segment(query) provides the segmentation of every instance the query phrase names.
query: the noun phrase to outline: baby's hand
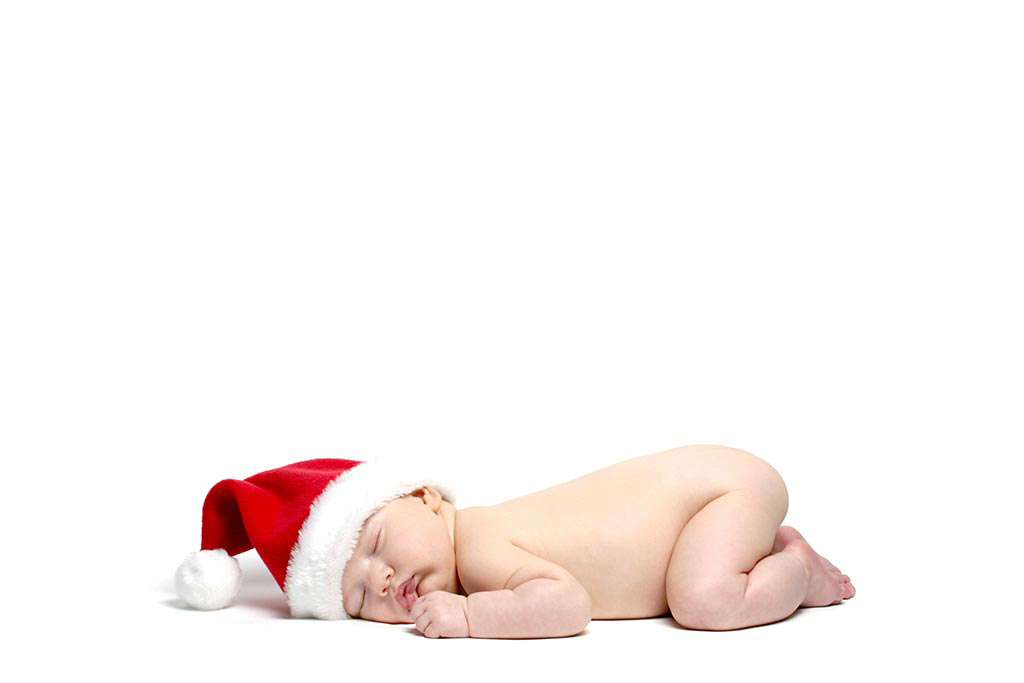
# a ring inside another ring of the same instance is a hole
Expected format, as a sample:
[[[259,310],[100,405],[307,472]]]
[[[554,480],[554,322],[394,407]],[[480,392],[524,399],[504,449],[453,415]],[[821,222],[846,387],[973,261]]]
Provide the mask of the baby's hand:
[[[468,604],[468,597],[442,591],[434,591],[417,598],[411,609],[411,615],[415,622],[415,627],[424,635],[431,638],[442,637],[469,637],[469,631],[467,614]]]

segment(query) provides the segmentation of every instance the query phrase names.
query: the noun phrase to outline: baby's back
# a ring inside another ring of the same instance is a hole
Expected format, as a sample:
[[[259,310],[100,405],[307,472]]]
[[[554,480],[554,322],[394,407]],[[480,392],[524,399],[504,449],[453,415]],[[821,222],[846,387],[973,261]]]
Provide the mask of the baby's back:
[[[646,618],[668,614],[665,586],[666,572],[672,552],[683,526],[708,502],[761,472],[766,463],[748,453],[723,446],[700,445],[677,448],[624,461],[565,483],[493,506],[467,508],[461,512],[477,532],[502,538],[536,556],[565,568],[587,589],[592,601],[592,619]]]

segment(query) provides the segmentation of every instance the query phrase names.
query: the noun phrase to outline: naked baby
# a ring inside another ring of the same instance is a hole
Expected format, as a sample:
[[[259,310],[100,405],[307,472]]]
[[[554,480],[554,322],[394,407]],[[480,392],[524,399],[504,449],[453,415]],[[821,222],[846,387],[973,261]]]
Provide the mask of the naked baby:
[[[175,576],[180,597],[200,610],[224,607],[234,599],[242,577],[233,556],[254,546],[286,594],[292,615],[336,619],[353,617],[388,623],[411,623],[426,637],[539,638],[580,634],[592,619],[630,619],[671,615],[683,628],[728,631],[778,621],[800,608],[833,605],[856,594],[849,578],[813,550],[794,528],[780,525],[788,509],[788,492],[780,476],[768,463],[745,451],[714,445],[693,445],[633,458],[548,489],[494,505],[455,509],[453,490],[443,482],[390,467],[384,461],[310,460],[259,474],[244,480],[224,480],[211,489],[204,504],[202,550],[187,557]]]

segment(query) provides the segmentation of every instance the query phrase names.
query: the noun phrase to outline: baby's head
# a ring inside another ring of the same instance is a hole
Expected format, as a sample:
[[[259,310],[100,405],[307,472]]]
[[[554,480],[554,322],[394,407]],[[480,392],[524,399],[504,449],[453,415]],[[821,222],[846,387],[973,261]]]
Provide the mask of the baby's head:
[[[332,620],[355,617],[391,623],[411,623],[409,608],[417,596],[437,590],[458,592],[454,546],[454,490],[451,485],[419,471],[419,461],[319,459],[300,462],[259,473],[244,480],[224,479],[209,491],[203,505],[201,550],[186,557],[175,574],[176,591],[186,604],[198,609],[217,609],[228,606],[238,593],[242,577],[239,563],[233,556],[254,547],[284,592],[292,615]],[[399,591],[411,578],[415,595]]]
[[[432,591],[458,592],[454,538],[455,507],[434,488],[425,486],[388,503],[366,520],[355,549],[345,566],[342,581],[343,607],[349,616],[386,623],[414,623],[409,611],[416,598]]]

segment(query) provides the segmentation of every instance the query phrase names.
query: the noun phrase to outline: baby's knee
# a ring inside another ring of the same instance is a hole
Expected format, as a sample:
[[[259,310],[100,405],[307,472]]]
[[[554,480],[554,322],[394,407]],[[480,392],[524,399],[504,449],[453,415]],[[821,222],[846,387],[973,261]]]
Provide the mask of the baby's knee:
[[[730,610],[730,602],[721,598],[719,594],[713,591],[692,591],[685,597],[681,596],[669,601],[670,612],[674,620],[682,627],[694,630],[727,630],[734,627],[735,617]]]

